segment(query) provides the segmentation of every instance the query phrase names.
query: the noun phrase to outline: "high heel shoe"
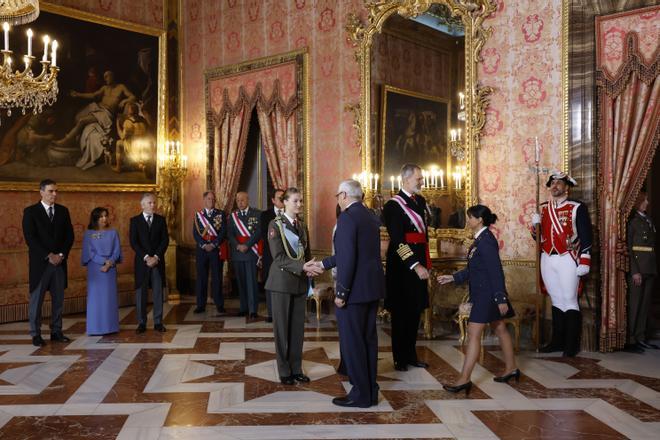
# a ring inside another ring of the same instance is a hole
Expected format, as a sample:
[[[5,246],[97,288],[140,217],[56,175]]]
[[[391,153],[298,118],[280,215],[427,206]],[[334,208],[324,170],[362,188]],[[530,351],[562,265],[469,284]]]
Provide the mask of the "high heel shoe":
[[[466,397],[468,395],[470,391],[472,386],[472,383],[473,382],[469,381],[463,384],[454,386],[448,385],[443,385],[443,388],[447,391],[454,393],[457,393],[463,390],[465,390],[466,394]]]
[[[519,369],[516,369],[511,372],[505,375],[501,376],[497,376],[492,379],[496,382],[505,383],[507,383],[511,378],[515,378],[516,382],[519,382],[520,376],[521,374]]]

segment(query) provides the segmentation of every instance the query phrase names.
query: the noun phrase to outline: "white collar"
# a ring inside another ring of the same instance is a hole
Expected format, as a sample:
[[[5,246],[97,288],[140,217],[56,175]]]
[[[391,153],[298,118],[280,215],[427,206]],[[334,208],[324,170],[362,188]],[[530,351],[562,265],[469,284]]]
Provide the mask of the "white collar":
[[[485,226],[483,227],[478,231],[474,234],[474,237],[475,239],[479,237],[479,235],[485,230],[489,228]]]
[[[54,212],[54,205],[55,204],[51,205],[46,204],[42,199],[41,203],[45,210],[48,211],[48,209],[52,207]]]
[[[208,209],[209,208],[204,208],[204,210],[207,216],[211,215],[212,211],[213,213],[214,208]]]
[[[412,198],[413,194],[410,193],[405,190],[406,189],[401,188],[401,190],[407,197]]]
[[[358,201],[354,201],[352,202],[346,206],[347,207],[343,210],[345,211],[351,206],[356,203],[358,203]]]
[[[647,214],[644,212],[637,210],[637,213],[641,216],[645,218],[647,217]]]
[[[282,211],[280,212],[284,213],[284,209],[282,208],[278,208],[275,206],[273,206],[273,210],[276,216],[277,216],[279,211]]]
[[[294,225],[295,219],[291,217],[290,217],[284,210],[282,214],[287,218],[291,225]]]
[[[148,217],[151,217],[153,220],[154,214],[148,214],[144,212],[142,213],[144,218],[146,219],[144,220],[148,220]]]

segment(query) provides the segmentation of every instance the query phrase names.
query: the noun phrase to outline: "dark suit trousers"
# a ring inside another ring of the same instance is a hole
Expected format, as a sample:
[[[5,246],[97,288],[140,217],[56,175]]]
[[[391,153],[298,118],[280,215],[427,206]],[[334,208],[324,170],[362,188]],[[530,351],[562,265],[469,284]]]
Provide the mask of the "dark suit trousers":
[[[136,311],[138,322],[138,324],[146,326],[147,320],[147,304],[149,280],[151,283],[153,302],[153,317],[154,325],[162,324],[163,308],[163,293],[161,276],[158,267],[148,269],[148,275],[145,276],[143,285],[140,288],[136,289]]]
[[[395,363],[404,365],[417,360],[416,349],[416,343],[420,320],[421,313],[418,304],[414,301],[400,301],[391,311],[392,337],[392,348],[393,360]]]
[[[302,358],[304,335],[304,330],[306,303],[306,294],[293,295],[273,291],[271,300],[273,312],[273,325],[278,371],[280,377],[285,377],[295,374],[302,374]]]
[[[62,328],[62,313],[64,296],[65,274],[62,266],[55,266],[48,264],[37,287],[30,293],[29,306],[29,314],[30,336],[36,336],[41,334],[41,311],[46,290],[50,291],[52,304],[51,321],[50,325],[51,333],[61,332]]]
[[[378,343],[376,324],[377,311],[379,302],[375,301],[369,303],[349,304],[342,308],[336,308],[337,325],[339,330],[341,356],[349,377],[350,381],[353,386],[347,397],[361,405],[371,405],[373,401],[377,400],[378,387],[376,382]]]
[[[196,250],[196,270],[197,274],[196,285],[196,305],[201,308],[205,308],[207,302],[208,292],[208,282],[209,268],[211,273],[211,288],[213,301],[216,307],[224,307],[224,299],[222,291],[223,269],[223,262],[220,260],[217,248],[209,252],[202,249],[198,246]]]
[[[258,309],[258,293],[257,270],[256,261],[238,261],[234,260],[233,263],[239,291],[240,301],[240,312],[244,313],[248,312],[256,314]]]
[[[628,276],[629,294],[627,307],[628,317],[628,343],[632,344],[646,340],[647,319],[651,306],[651,300],[653,296],[654,283],[656,278],[654,275],[642,275],[642,284],[639,286],[635,286],[632,281],[632,277]]]

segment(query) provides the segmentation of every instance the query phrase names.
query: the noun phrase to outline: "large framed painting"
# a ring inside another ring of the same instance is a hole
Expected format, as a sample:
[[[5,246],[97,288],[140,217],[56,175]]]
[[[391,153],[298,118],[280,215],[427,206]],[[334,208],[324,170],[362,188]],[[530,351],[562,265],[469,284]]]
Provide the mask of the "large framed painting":
[[[36,33],[33,46],[36,56],[41,56],[43,49],[42,36],[47,35],[59,42],[57,62],[59,68],[57,102],[35,115],[31,110],[23,114],[20,109],[0,109],[0,190],[34,190],[37,182],[45,178],[55,179],[61,187],[79,191],[143,191],[155,188],[157,183],[158,145],[164,135],[165,119],[165,34],[163,30],[140,26],[42,3],[40,16],[32,23],[11,28],[10,45],[17,59],[27,52],[26,32],[29,27]]]
[[[424,168],[435,166],[443,170],[449,170],[451,165],[448,144],[448,133],[450,121],[451,102],[445,99],[402,89],[387,85],[382,85],[381,114],[381,170],[383,182],[388,182],[391,176],[399,176],[401,166],[407,163],[415,163]]]

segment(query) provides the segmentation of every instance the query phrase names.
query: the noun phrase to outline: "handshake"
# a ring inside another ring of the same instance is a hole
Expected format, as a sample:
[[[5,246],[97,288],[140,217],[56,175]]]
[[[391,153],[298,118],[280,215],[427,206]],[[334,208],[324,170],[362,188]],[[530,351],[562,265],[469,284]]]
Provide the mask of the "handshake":
[[[303,270],[308,277],[315,277],[323,273],[325,269],[321,261],[317,261],[314,257],[313,259],[307,262],[303,266]]]

